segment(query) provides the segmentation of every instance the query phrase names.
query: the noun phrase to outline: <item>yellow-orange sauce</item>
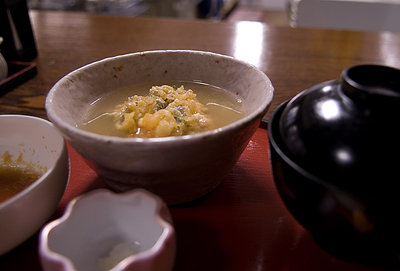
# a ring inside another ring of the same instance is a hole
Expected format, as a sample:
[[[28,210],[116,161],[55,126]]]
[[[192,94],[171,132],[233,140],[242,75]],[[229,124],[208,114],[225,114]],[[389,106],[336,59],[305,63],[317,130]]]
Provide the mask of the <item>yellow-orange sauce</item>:
[[[40,178],[41,174],[32,170],[27,168],[23,168],[12,166],[0,166],[0,203],[10,198],[20,192],[39,178]]]
[[[42,174],[41,170],[37,170],[32,166],[28,165],[27,163],[21,162],[21,156],[17,159],[19,162],[11,162],[11,156],[6,151],[3,155],[3,163],[0,163],[0,203],[5,201],[10,198],[22,191],[36,180],[40,178]]]

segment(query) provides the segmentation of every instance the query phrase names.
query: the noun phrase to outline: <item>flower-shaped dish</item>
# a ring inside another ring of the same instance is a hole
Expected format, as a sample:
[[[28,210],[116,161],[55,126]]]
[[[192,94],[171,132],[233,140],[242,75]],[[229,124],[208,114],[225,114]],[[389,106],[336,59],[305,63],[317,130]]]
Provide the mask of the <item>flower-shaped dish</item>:
[[[175,256],[175,233],[169,211],[164,202],[157,196],[145,190],[139,189],[119,194],[103,189],[99,189],[83,195],[71,201],[62,217],[46,225],[41,232],[39,249],[42,266],[47,271],[61,270],[70,271],[86,271],[109,270],[118,271],[136,270],[148,271],[152,270],[163,271],[170,271],[173,267]]]

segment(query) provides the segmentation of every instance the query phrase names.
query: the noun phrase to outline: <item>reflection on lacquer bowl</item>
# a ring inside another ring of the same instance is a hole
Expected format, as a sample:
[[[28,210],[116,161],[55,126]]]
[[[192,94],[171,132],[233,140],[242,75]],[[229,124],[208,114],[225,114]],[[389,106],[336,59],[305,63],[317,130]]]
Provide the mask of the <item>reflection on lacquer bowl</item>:
[[[57,207],[66,187],[69,175],[69,163],[67,150],[64,139],[55,127],[49,122],[43,119],[24,115],[0,115],[0,200],[0,255],[6,253],[19,245],[39,230],[42,225],[48,220]]]
[[[139,189],[117,194],[104,189],[99,189],[80,196],[71,201],[62,217],[46,225],[41,232],[39,249],[42,266],[47,271],[59,270],[70,271],[84,270],[89,271],[107,270],[120,271],[171,271],[174,265],[176,248],[175,233],[169,211],[165,203],[158,197],[144,190]]]
[[[399,269],[400,265],[400,180],[398,156],[400,149],[400,130],[398,125],[400,113],[400,70],[387,67],[371,65],[362,65],[347,68],[343,73],[340,80],[328,81],[315,86],[301,93],[275,110],[269,124],[270,156],[275,181],[279,192],[288,209],[311,234],[321,247],[335,256],[347,260],[369,265]]]
[[[46,108],[49,119],[56,125],[71,144],[88,162],[114,191],[124,191],[139,187],[146,189],[160,196],[169,204],[177,204],[198,198],[213,190],[237,161],[270,105],[273,94],[273,87],[268,77],[254,66],[227,56],[207,52],[172,50],[135,53],[108,58],[85,66],[65,76],[50,90],[46,102]],[[233,122],[218,128],[194,134],[151,138],[121,137],[94,133],[77,127],[82,118],[86,114],[90,104],[118,89],[149,82],[155,82],[155,84],[167,84],[171,82],[190,82],[206,84],[222,89],[239,101],[243,115]]]

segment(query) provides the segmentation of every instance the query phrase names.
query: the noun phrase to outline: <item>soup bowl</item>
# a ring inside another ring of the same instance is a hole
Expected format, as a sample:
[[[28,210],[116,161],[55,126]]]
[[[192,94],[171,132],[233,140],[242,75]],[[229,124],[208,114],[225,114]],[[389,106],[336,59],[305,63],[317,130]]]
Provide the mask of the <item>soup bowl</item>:
[[[136,188],[143,188],[160,196],[169,204],[177,204],[193,200],[206,194],[216,187],[237,161],[270,105],[273,95],[273,87],[269,78],[262,72],[253,66],[228,56],[207,52],[184,50],[162,50],[135,53],[107,58],[87,65],[72,72],[59,80],[49,92],[45,104],[48,117],[61,132],[74,148],[103,179],[110,188],[116,191],[124,191]],[[242,100],[242,108],[245,114],[242,118],[228,125],[213,130],[190,135],[153,138],[126,138],[102,135],[82,130],[77,126],[93,101],[121,87],[148,82],[160,82],[179,81],[201,82],[224,89]]]
[[[13,196],[0,203],[0,255],[6,253],[21,244],[40,229],[53,213],[57,207],[65,190],[68,181],[69,173],[69,162],[67,150],[64,139],[56,128],[49,122],[43,119],[35,117],[20,115],[0,115],[0,165],[7,166],[25,168],[30,168],[41,172],[43,174],[39,178],[24,189]]]
[[[285,204],[297,220],[309,231],[320,246],[334,256],[349,261],[397,270],[400,268],[400,198],[398,194],[400,187],[400,174],[398,168],[398,155],[400,151],[400,130],[398,126],[400,113],[400,70],[378,65],[356,65],[344,70],[340,79],[321,83],[302,92],[292,99],[282,104],[275,110],[269,123],[270,159],[276,185]]]

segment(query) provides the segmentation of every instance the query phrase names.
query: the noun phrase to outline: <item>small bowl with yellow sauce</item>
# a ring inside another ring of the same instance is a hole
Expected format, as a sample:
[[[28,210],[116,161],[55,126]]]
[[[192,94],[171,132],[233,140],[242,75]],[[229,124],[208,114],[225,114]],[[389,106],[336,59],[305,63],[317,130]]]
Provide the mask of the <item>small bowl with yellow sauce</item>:
[[[196,199],[213,190],[236,163],[269,107],[273,96],[273,87],[267,75],[252,65],[229,56],[208,52],[185,50],[162,50],[135,53],[107,58],[87,65],[72,72],[59,80],[49,92],[45,105],[48,117],[62,133],[72,146],[103,179],[110,188],[116,191],[125,191],[137,188],[144,188],[162,197],[169,205],[182,203]]]
[[[68,155],[64,139],[49,121],[36,117],[20,115],[0,115],[0,235],[0,255],[6,253],[19,245],[39,230],[55,210],[65,190],[69,175],[69,166]]]

